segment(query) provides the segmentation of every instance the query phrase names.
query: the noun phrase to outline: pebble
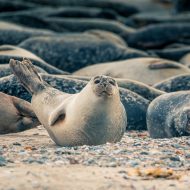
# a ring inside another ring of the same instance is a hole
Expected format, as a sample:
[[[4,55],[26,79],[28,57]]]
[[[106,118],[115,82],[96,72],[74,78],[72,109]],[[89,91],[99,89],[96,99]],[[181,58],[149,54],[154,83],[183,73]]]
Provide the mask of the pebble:
[[[176,161],[180,161],[180,158],[177,156],[173,156],[169,158],[171,159],[169,160]]]
[[[1,156],[0,157],[0,167],[8,165],[7,164],[7,162],[5,158]]]
[[[20,146],[22,145],[18,142],[14,142],[13,145]]]
[[[185,155],[187,159],[190,159],[190,153],[188,153]]]

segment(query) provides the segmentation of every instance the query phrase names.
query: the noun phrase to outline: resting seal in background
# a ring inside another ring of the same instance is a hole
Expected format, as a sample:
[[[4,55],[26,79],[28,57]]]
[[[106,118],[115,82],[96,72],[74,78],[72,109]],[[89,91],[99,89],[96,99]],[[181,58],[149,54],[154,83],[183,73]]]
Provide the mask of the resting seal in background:
[[[122,61],[118,61],[105,63],[101,64],[96,64],[89,66],[83,68],[79,70],[74,72],[73,75],[85,76],[106,75],[116,78],[122,78],[134,80],[142,82],[149,85],[152,85],[170,77],[177,75],[186,73],[190,73],[190,69],[176,62],[164,59],[147,57],[145,58],[141,57],[143,58],[135,58]]]
[[[34,112],[33,111],[30,103],[16,97],[5,94],[0,92],[0,134],[4,134],[9,133],[19,132],[36,127],[36,126],[40,125],[40,124]]]
[[[120,100],[119,91],[117,84],[111,77],[99,76],[92,78],[90,82],[84,87],[80,93],[72,94],[65,93],[53,88],[43,81],[30,61],[25,59],[21,62],[13,60],[10,60],[10,66],[14,73],[25,87],[32,95],[32,102],[31,100],[32,107],[39,120],[44,126],[55,143],[62,146],[75,146],[87,144],[88,145],[96,145],[108,142],[116,142],[121,139],[125,130],[127,123],[126,113],[123,105]]]
[[[147,127],[151,137],[154,138],[168,138],[187,135],[190,135],[190,92],[188,91],[180,91],[182,92],[178,92],[168,93],[160,96],[151,102],[148,108],[147,115]]]
[[[50,74],[68,74],[68,73],[58,69],[55,67],[49,64],[43,60],[39,57],[32,53],[22,48],[16,47],[18,46],[7,45],[4,45],[0,46],[0,64],[8,63],[11,58],[18,59],[22,59],[20,58],[25,57],[31,60],[32,60],[34,65],[40,67]]]

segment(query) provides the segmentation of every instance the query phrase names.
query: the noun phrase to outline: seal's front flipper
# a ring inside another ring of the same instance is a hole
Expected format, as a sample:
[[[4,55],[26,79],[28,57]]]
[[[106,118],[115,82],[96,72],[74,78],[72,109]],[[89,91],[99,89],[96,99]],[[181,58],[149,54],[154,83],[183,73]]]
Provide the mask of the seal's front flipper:
[[[60,121],[63,121],[65,118],[66,114],[65,109],[63,105],[61,105],[51,113],[49,117],[48,124],[50,126],[52,126]]]
[[[28,91],[32,94],[34,94],[44,89],[46,86],[43,81],[41,77],[38,73],[35,67],[34,67],[29,59],[23,59],[23,61],[21,62],[17,60],[11,59],[10,60],[9,64],[11,69],[14,74],[19,80],[22,84],[27,90]]]
[[[173,63],[167,62],[165,60],[161,61],[163,60],[160,61],[160,60],[157,62],[150,63],[149,67],[148,65],[149,69],[153,70],[156,69],[154,70],[159,69],[177,69],[181,67],[179,66],[178,65]]]

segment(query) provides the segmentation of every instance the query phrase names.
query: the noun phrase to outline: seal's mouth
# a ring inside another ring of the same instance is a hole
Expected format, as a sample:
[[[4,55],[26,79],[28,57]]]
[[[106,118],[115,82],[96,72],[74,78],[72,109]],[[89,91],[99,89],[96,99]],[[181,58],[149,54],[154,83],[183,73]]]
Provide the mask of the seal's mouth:
[[[105,90],[104,90],[97,95],[99,96],[108,96],[109,97],[113,95],[114,94]]]

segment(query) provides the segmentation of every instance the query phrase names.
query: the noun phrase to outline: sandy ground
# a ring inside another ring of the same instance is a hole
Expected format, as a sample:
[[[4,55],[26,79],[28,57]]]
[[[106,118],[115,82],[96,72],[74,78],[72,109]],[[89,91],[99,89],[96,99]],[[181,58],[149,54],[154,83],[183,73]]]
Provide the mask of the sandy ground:
[[[22,133],[5,135],[0,136],[0,190],[41,189],[47,190],[49,189],[60,190],[64,189],[75,190],[97,189],[102,190],[112,189],[117,190],[124,189],[153,190],[160,189],[164,190],[177,189],[190,189],[190,172],[188,163],[188,159],[180,168],[178,164],[172,167],[167,167],[167,165],[171,160],[168,161],[168,159],[159,165],[154,164],[155,157],[159,157],[158,151],[156,154],[142,154],[146,149],[142,150],[142,146],[146,146],[146,142],[152,140],[148,137],[146,132],[134,132],[126,133],[124,138],[121,143],[117,143],[116,145],[110,144],[94,147],[84,146],[80,148],[63,148],[55,146],[48,136],[45,130],[40,128],[38,129],[33,129]],[[189,142],[187,138],[168,140],[166,142],[171,142],[171,146],[174,147],[174,153],[176,149],[179,152],[181,148],[188,149],[189,144],[184,143]],[[134,155],[137,155],[138,151],[144,158],[143,165],[142,163],[131,166],[131,159],[137,159]],[[133,144],[133,156],[128,159],[129,153],[126,152],[122,154],[121,152],[113,153],[117,149],[121,151],[127,150],[130,151]],[[126,159],[126,163],[119,160],[118,165],[109,160],[110,158],[115,159],[113,157]],[[176,147],[172,145],[178,140],[178,144],[184,145],[184,147]],[[142,141],[140,148],[134,144],[139,140]],[[151,141],[154,146],[160,145],[158,140],[156,141]],[[47,158],[40,162],[38,158],[42,156]],[[105,162],[112,162],[112,164],[105,166]],[[104,147],[105,151],[100,151]],[[92,162],[93,159],[98,162]],[[155,148],[151,151],[155,152]]]

